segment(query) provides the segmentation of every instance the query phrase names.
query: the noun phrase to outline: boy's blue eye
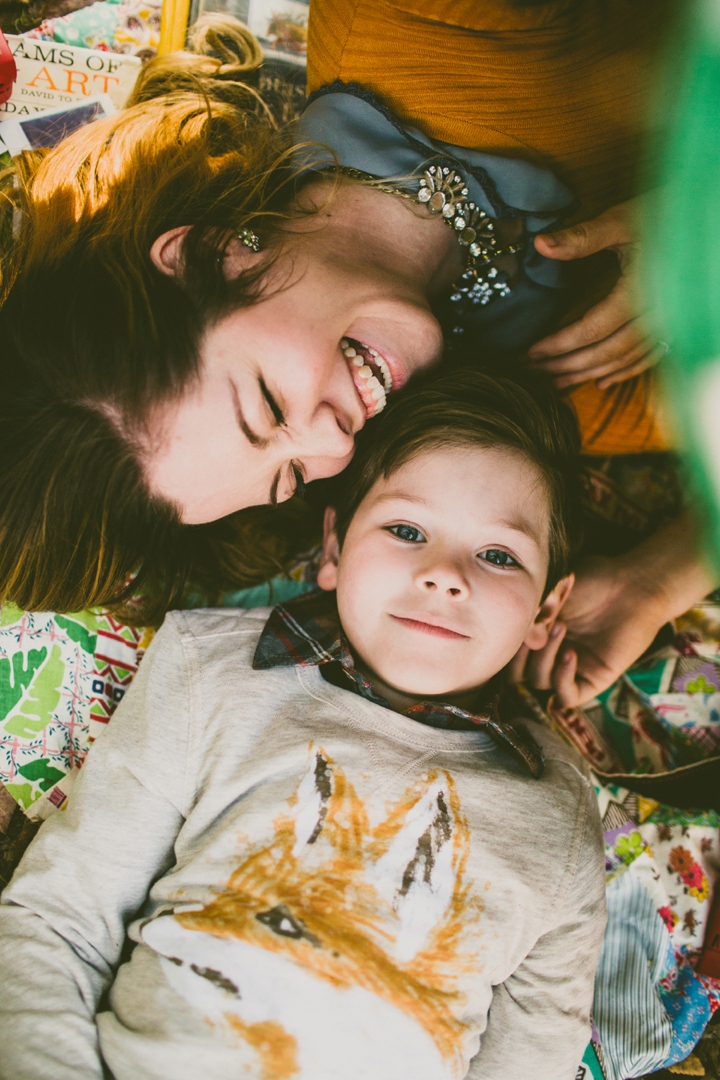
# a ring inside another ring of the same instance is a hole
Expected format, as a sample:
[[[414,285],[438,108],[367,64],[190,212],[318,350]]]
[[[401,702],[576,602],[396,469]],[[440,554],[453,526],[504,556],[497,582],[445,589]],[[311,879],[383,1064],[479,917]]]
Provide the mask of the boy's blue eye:
[[[420,530],[412,526],[402,524],[386,527],[388,531],[403,541],[411,543],[421,543],[426,541]]]
[[[489,549],[480,552],[478,557],[488,562],[493,565],[506,568],[519,566],[519,563],[510,555],[505,551],[498,549]]]

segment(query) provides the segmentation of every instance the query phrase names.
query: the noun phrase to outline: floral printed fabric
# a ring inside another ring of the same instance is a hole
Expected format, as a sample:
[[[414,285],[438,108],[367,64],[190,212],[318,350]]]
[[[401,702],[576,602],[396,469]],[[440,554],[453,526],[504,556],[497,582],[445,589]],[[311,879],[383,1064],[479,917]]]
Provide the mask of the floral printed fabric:
[[[619,986],[615,981],[614,1018],[607,1014],[608,1002],[596,1003],[599,1036],[609,1078],[631,1077],[682,1061],[693,1050],[720,1001],[720,983],[694,972],[704,940],[714,887],[720,868],[720,815],[714,810],[699,813],[664,807],[619,788],[597,786],[605,830],[608,888],[622,874],[641,875],[643,888],[654,898],[655,916],[663,921],[668,937],[667,954],[651,990],[671,1021],[672,1036],[667,1047],[659,1036],[654,1040],[650,1012],[639,1013],[629,998],[623,1001]],[[651,774],[669,771],[720,755],[720,597],[714,595],[681,617],[661,648],[631,668],[611,689],[581,709],[548,709],[546,719],[600,771]],[[640,940],[621,905],[611,917],[622,922],[608,931],[620,935],[629,965]],[[637,970],[645,981],[649,979],[648,956]]]
[[[127,627],[100,613],[86,612],[65,616],[48,613],[24,613],[8,604],[0,612],[0,781],[30,819],[42,818],[64,804],[73,778],[94,738],[107,722],[132,679],[153,633]]]
[[[138,56],[145,60],[155,56],[159,44],[161,5],[143,0],[99,0],[97,2],[58,18],[45,20],[37,29],[28,32],[26,36],[65,43],[70,45]]]
[[[31,820],[42,819],[65,804],[75,776],[93,740],[103,730],[132,680],[154,631],[129,627],[98,611],[88,611],[66,615],[24,612],[7,603],[0,610],[0,782]],[[228,606],[263,606],[273,597],[289,599],[311,587],[302,577],[304,563],[299,563],[293,578],[275,580],[261,587],[229,595]]]
[[[645,774],[664,772],[720,755],[720,605],[714,596],[689,611],[678,622],[666,645],[633,666],[607,691],[581,709],[550,709],[550,720],[597,770],[604,772],[635,772]]]
[[[720,1006],[720,981],[700,976],[694,970],[702,946],[709,913],[713,887],[720,873],[720,817],[715,811],[693,814],[664,807],[612,785],[596,785],[605,831],[609,918],[596,984],[594,1016],[608,1080],[623,1080],[683,1061],[695,1047],[712,1015]],[[621,967],[625,977],[617,978]]]

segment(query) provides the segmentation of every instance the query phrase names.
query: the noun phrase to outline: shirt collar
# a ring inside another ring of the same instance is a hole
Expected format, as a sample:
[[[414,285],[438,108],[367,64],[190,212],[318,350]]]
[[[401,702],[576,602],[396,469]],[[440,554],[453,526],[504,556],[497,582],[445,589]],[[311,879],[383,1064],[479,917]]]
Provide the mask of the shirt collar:
[[[378,694],[364,674],[356,668],[354,658],[339,621],[334,593],[318,591],[303,595],[273,609],[261,634],[253,659],[253,667],[258,671],[276,667],[338,665],[346,676],[348,689],[384,707],[389,707],[387,700]],[[449,703],[423,700],[404,711],[404,715],[432,727],[466,731],[483,730],[491,735],[500,748],[512,754],[536,779],[541,776],[544,765],[542,750],[524,726],[501,719],[499,694],[494,694],[479,712],[472,713]]]

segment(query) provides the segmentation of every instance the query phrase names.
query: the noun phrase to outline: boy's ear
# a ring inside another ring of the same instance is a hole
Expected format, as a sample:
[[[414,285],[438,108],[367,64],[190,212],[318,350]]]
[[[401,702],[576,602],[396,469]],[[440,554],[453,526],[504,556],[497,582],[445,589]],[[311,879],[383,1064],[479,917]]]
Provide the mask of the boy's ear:
[[[323,542],[321,560],[317,581],[319,587],[326,591],[334,591],[337,586],[337,571],[339,559],[339,544],[335,528],[336,522],[336,513],[334,507],[326,507],[323,524]]]
[[[559,614],[571,591],[575,580],[574,574],[571,573],[559,581],[542,602],[535,619],[523,643],[531,650],[537,650],[542,648],[547,644],[550,632],[557,619]]]

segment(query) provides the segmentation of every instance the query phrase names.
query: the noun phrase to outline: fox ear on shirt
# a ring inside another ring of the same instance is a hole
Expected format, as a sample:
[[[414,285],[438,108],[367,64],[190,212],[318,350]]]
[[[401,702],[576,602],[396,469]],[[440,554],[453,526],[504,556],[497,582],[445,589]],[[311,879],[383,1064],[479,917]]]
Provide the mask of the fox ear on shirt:
[[[337,586],[337,573],[339,558],[339,545],[335,527],[336,523],[336,513],[333,507],[328,506],[325,511],[323,525],[323,541],[321,559],[317,580],[318,587],[326,591],[334,591]]]
[[[573,573],[561,578],[541,603],[534,621],[523,643],[531,650],[537,650],[542,648],[547,644],[550,633],[572,589],[575,579]]]

